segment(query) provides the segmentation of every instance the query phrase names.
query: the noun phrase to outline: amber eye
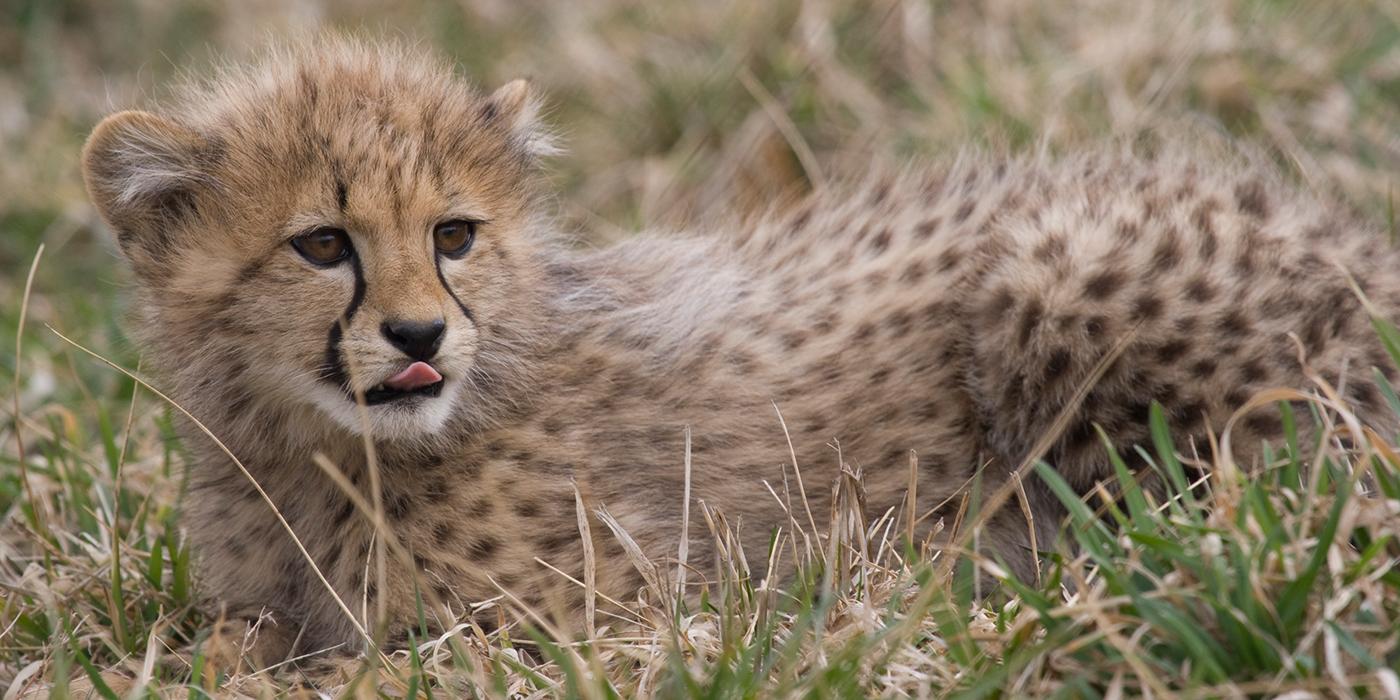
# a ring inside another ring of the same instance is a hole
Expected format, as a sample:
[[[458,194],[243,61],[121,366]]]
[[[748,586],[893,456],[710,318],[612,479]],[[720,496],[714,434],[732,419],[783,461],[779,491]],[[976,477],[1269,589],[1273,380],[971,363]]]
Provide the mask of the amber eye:
[[[477,222],[466,220],[451,220],[436,224],[433,233],[435,249],[440,253],[451,258],[458,258],[466,254],[472,246],[475,237]]]
[[[291,245],[307,260],[318,265],[329,266],[348,258],[352,252],[351,244],[346,232],[342,229],[327,227],[321,227],[298,235],[291,239]]]

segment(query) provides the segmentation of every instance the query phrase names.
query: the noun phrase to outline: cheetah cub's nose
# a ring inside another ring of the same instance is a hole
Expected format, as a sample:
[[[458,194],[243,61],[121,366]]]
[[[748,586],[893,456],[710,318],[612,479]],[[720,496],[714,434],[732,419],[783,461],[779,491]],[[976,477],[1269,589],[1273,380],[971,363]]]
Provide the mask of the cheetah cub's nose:
[[[444,320],[440,318],[429,321],[416,321],[400,320],[386,321],[381,326],[381,333],[391,344],[414,360],[425,361],[431,360],[440,347],[445,326]]]

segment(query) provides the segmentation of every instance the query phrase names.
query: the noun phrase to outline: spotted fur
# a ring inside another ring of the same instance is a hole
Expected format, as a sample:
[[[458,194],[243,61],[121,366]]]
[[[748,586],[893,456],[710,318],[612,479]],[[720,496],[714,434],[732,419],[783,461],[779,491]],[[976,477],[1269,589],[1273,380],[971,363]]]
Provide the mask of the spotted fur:
[[[687,235],[643,235],[598,251],[570,248],[549,219],[537,161],[552,148],[523,82],[481,95],[433,58],[414,50],[330,40],[282,52],[189,89],[160,115],[126,111],[97,126],[83,155],[88,188],[136,274],[137,331],[161,386],[224,440],[263,486],[343,600],[383,601],[397,626],[414,621],[415,586],[460,613],[506,587],[527,602],[578,601],[578,588],[536,561],[582,576],[575,493],[610,510],[650,556],[665,560],[678,548],[685,428],[692,429],[693,495],[737,522],[757,575],[770,529],[788,520],[764,482],[782,494],[794,471],[775,405],[785,420],[815,514],[825,513],[839,457],[863,470],[871,513],[900,506],[910,450],[918,455],[920,510],[946,503],[981,469],[984,490],[998,486],[1047,431],[1095,366],[1128,335],[1131,344],[1094,386],[1047,457],[1081,491],[1111,475],[1094,425],[1125,447],[1144,442],[1149,401],[1161,402],[1189,450],[1260,388],[1305,385],[1292,334],[1311,365],[1367,409],[1378,405],[1369,367],[1391,372],[1344,271],[1388,314],[1400,306],[1400,263],[1375,228],[1241,156],[1170,146],[1148,156],[1120,146],[1066,158],[965,156],[945,165],[911,167],[824,190],[780,214]],[[185,520],[197,545],[208,591],[235,618],[271,613],[278,653],[358,644],[358,636],[248,481],[199,429],[180,426],[193,460]],[[440,398],[361,409],[352,398],[406,362],[377,331],[386,317],[444,317],[448,331],[435,365],[448,380]],[[386,522],[413,554],[416,570],[392,565],[382,587],[373,572],[370,522],[312,461],[320,453],[372,498],[367,442],[373,444]],[[312,267],[287,245],[295,233],[326,224],[349,230],[357,256],[331,270]],[[1018,508],[993,517],[980,544],[1028,576],[1027,527]],[[434,223],[458,215],[482,221],[474,249],[459,262],[434,255],[429,236]],[[599,589],[624,597],[642,581],[596,521]],[[1279,434],[1278,418],[1263,411],[1241,425],[1240,461],[1256,457],[1253,441]],[[1045,490],[1026,484],[1043,543],[1061,514]],[[705,536],[690,541],[691,562],[712,561]]]

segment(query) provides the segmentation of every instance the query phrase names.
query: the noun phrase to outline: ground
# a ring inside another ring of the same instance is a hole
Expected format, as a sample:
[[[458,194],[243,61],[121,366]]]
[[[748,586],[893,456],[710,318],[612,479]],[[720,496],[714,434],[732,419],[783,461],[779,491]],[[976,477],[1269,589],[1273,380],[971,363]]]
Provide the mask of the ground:
[[[1157,127],[1219,130],[1258,145],[1305,186],[1333,191],[1395,236],[1400,146],[1400,5],[1379,0],[1332,6],[1278,1],[1104,3],[1076,0],[975,3],[819,2],[643,4],[608,1],[520,8],[506,2],[410,2],[385,15],[362,4],[10,2],[0,9],[0,454],[0,682],[15,689],[96,674],[120,694],[135,682],[182,695],[187,687],[258,694],[291,681],[244,673],[218,679],[191,650],[211,621],[191,607],[201,583],[190,578],[188,545],[177,523],[182,457],[160,400],[50,331],[46,325],[128,369],[141,364],[121,330],[123,274],[82,193],[75,159],[84,134],[105,111],[154,97],[178,70],[204,71],[212,54],[245,57],[262,36],[325,26],[364,26],[432,42],[489,86],[527,75],[546,93],[570,153],[552,162],[564,217],[584,238],[606,243],[646,226],[677,227],[719,208],[746,210],[797,191],[872,153],[938,156],[968,144],[1060,150]],[[977,604],[939,574],[971,566],[966,558],[916,565],[896,543],[904,523],[857,518],[858,481],[841,480],[838,537],[826,540],[828,513],[796,513],[784,555],[805,559],[807,573],[793,598],[741,581],[713,594],[708,607],[675,614],[663,579],[639,610],[643,634],[600,615],[590,639],[551,639],[548,611],[489,637],[475,630],[322,677],[325,686],[400,696],[432,687],[441,695],[470,684],[485,695],[920,694],[1271,694],[1285,690],[1396,695],[1400,593],[1396,466],[1385,436],[1328,441],[1316,483],[1300,483],[1290,459],[1264,479],[1244,480],[1230,471],[1158,511],[1124,487],[1126,513],[1093,503],[1107,518],[1081,513],[1075,531],[1083,552],[1011,602],[994,595]],[[1345,467],[1360,463],[1384,498],[1346,498]],[[689,526],[724,533],[725,523],[697,510]],[[25,305],[26,279],[41,243],[45,246]],[[1346,416],[1318,413],[1341,436]],[[1175,460],[1159,453],[1155,461],[1171,477]]]

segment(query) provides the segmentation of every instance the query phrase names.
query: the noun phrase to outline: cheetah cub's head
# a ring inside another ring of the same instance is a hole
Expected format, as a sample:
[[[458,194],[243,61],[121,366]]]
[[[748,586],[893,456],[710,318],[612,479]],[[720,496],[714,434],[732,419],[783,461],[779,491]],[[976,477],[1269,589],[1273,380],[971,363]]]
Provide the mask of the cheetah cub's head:
[[[178,394],[212,413],[309,406],[351,431],[388,438],[426,434],[441,428],[456,409],[469,407],[509,364],[507,354],[530,274],[531,236],[537,228],[534,163],[550,146],[535,122],[536,103],[524,81],[513,82],[488,95],[476,93],[439,61],[410,49],[331,41],[280,52],[255,68],[228,72],[209,84],[186,87],[174,107],[158,113],[131,111],[111,115],[94,129],[83,154],[84,175],[93,201],[111,227],[138,281],[138,328],[149,353]]]

